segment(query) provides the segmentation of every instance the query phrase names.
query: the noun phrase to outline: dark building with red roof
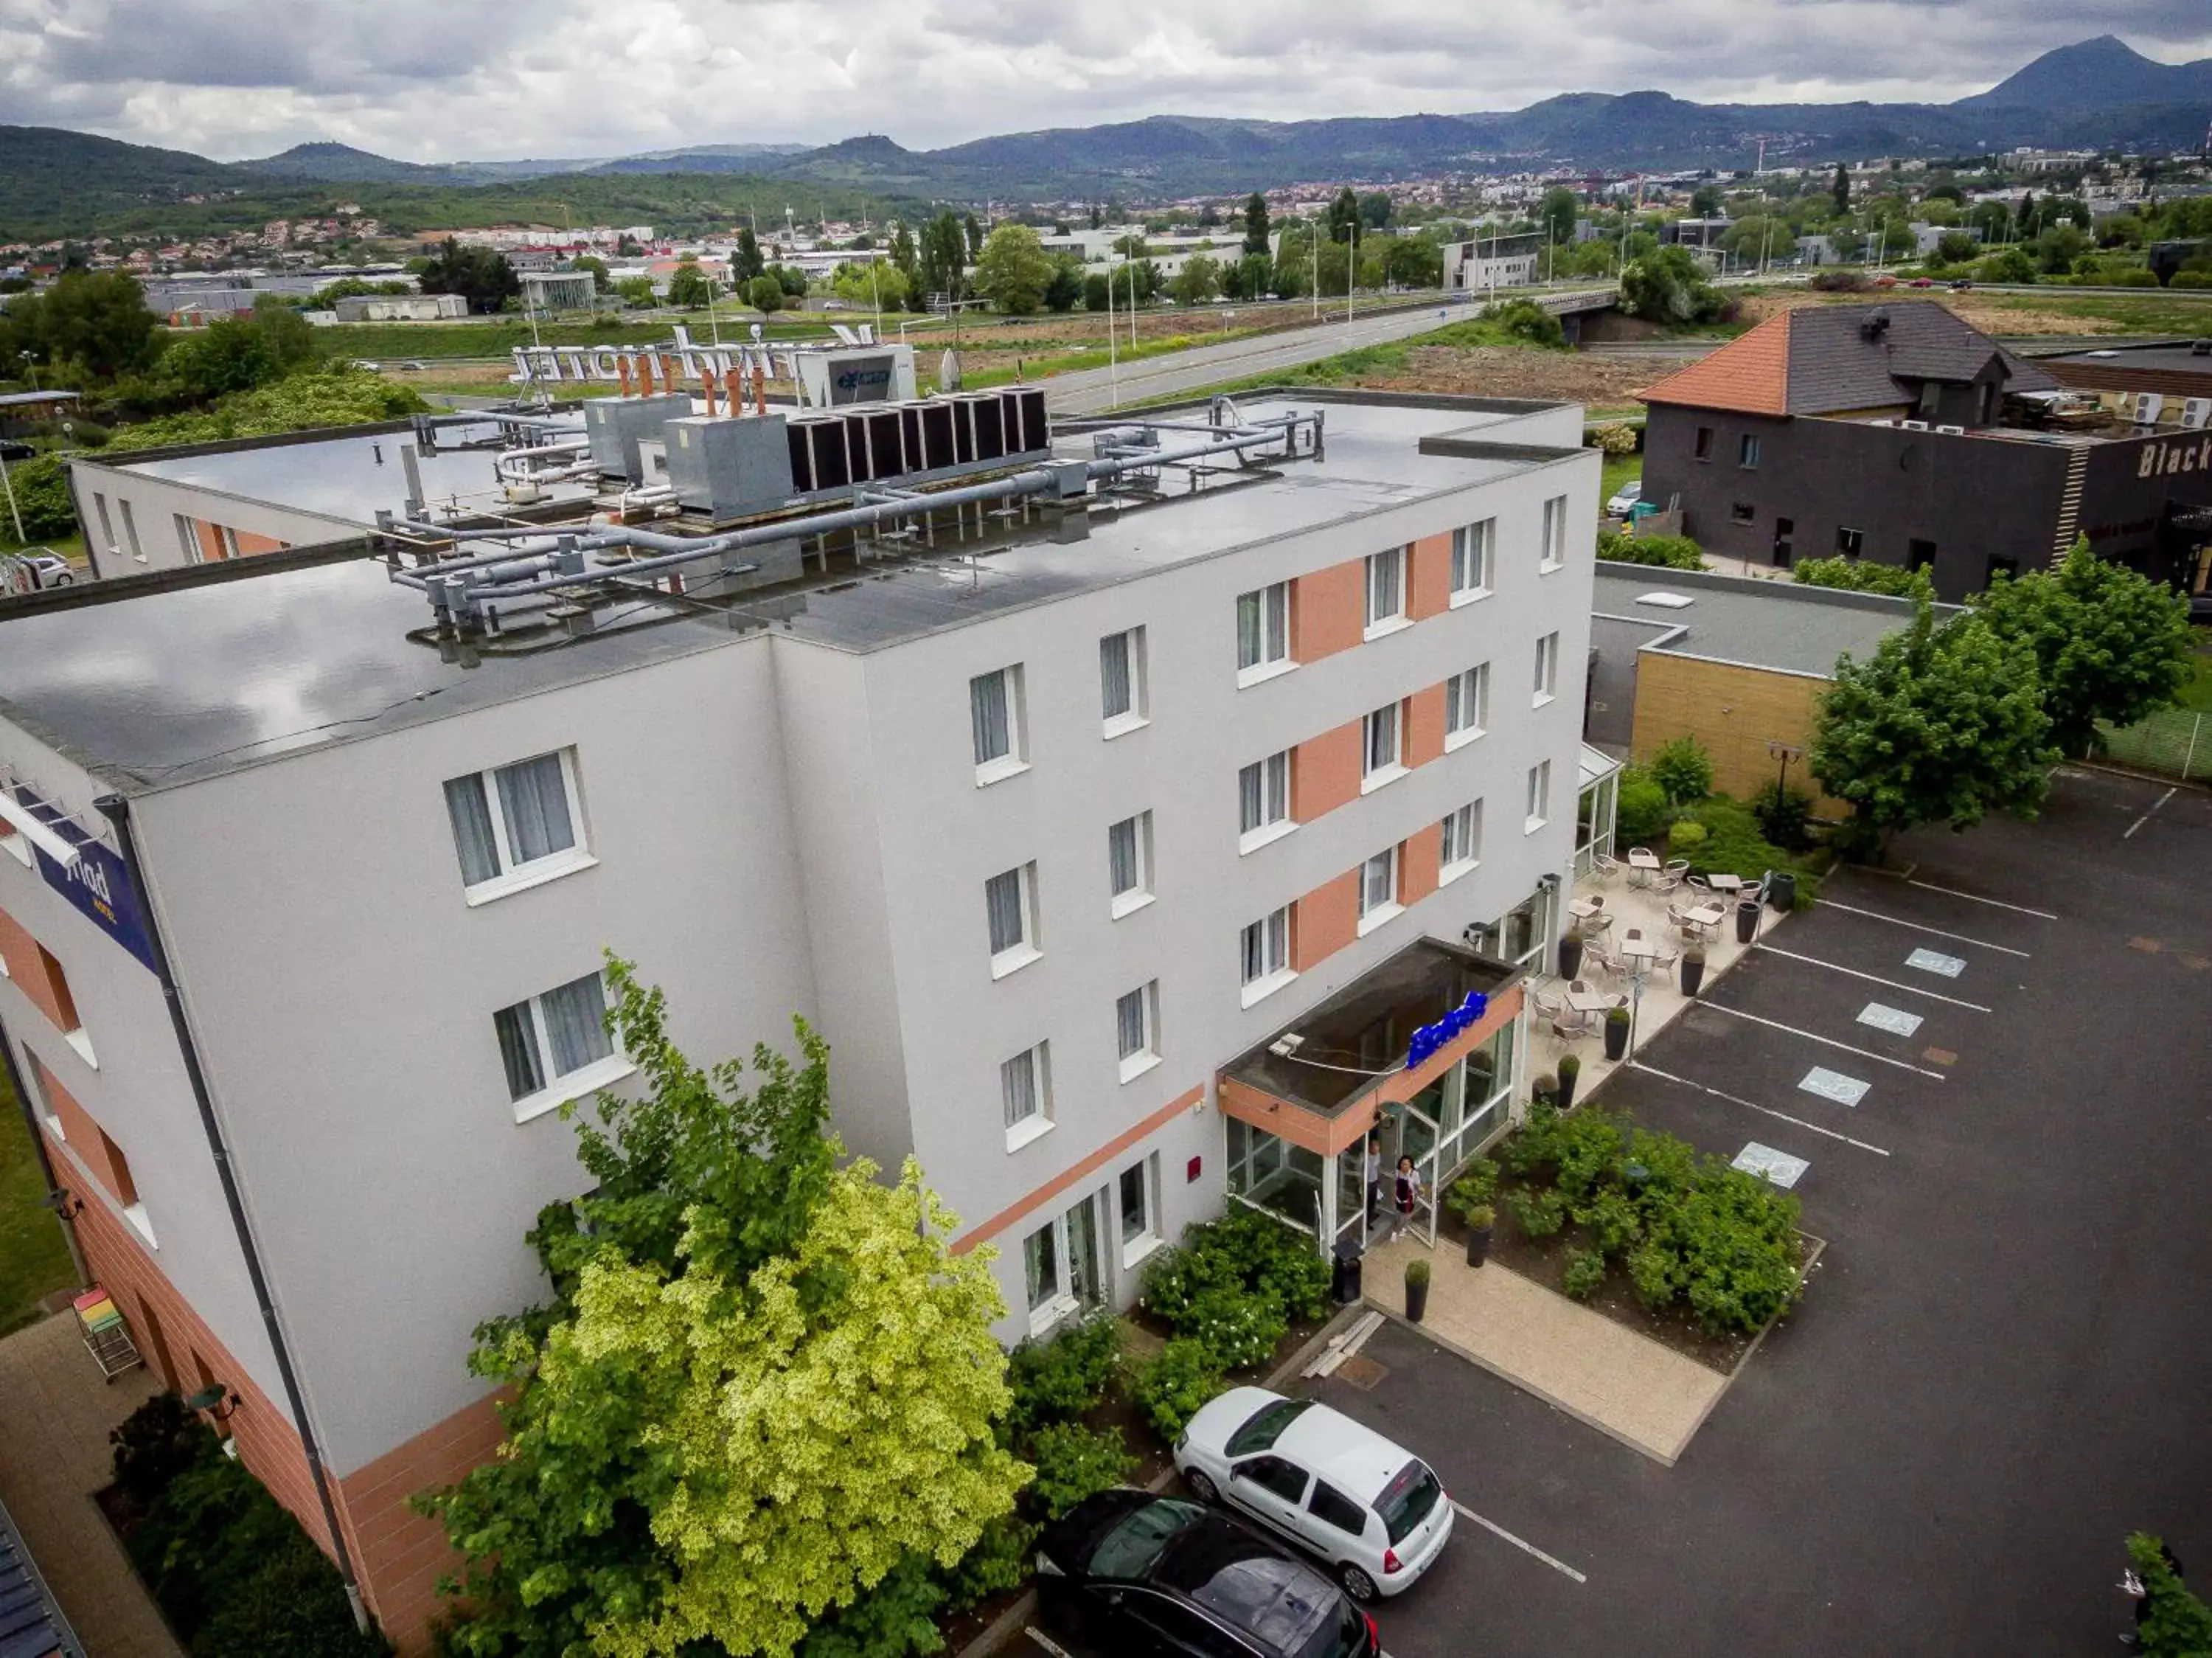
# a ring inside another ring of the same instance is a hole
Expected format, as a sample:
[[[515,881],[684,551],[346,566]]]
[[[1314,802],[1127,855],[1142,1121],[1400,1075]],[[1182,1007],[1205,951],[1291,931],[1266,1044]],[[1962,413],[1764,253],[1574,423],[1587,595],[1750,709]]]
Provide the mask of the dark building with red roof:
[[[2001,346],[1933,301],[1805,307],[1784,312],[1640,394],[1650,410],[1642,488],[1644,500],[1681,508],[1684,530],[1713,554],[1786,568],[1800,558],[1838,556],[1929,569],[1939,596],[1955,600],[1984,587],[1994,573],[2048,567],[2085,533],[2095,551],[2194,592],[2204,590],[2212,553],[2212,429],[2182,424],[2197,411],[2168,399],[2148,424],[2136,424],[2143,410],[2122,393],[2083,392]]]

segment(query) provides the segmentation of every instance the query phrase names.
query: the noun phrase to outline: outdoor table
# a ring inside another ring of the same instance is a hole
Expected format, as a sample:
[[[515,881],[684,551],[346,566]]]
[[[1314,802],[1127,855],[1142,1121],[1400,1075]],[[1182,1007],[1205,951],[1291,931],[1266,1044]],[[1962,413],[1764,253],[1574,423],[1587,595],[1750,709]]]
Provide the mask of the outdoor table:
[[[1616,946],[1617,952],[1624,957],[1641,958],[1647,963],[1659,954],[1659,942],[1648,938],[1644,939],[1625,940]]]
[[[1619,992],[1592,991],[1576,991],[1570,989],[1565,997],[1568,1006],[1577,1011],[1586,1013],[1603,1013],[1620,1003],[1623,999]]]
[[[1686,911],[1686,919],[1701,928],[1717,930],[1727,917],[1727,908],[1720,904],[1706,904]]]
[[[1570,913],[1578,919],[1588,920],[1595,916],[1605,913],[1602,897],[1571,899],[1566,906]]]
[[[1660,870],[1662,866],[1656,855],[1644,849],[1632,849],[1627,856],[1632,883],[1640,887],[1648,884],[1650,875]]]
[[[1740,890],[1745,883],[1740,876],[1731,874],[1712,873],[1705,877],[1706,884],[1716,892],[1732,893]]]

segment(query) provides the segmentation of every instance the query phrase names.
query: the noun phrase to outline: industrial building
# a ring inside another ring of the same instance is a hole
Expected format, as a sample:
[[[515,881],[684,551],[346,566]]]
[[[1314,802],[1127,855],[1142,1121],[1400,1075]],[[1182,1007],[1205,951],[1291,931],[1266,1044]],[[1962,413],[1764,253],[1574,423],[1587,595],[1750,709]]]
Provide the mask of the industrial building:
[[[1935,302],[1888,302],[1789,309],[1649,388],[1643,498],[1682,513],[1682,529],[1716,555],[1787,569],[1799,558],[1845,557],[1929,570],[1938,595],[1954,601],[1981,589],[1996,573],[2047,568],[2085,535],[2094,551],[2193,592],[2203,590],[2212,521],[2212,399],[2075,391],[2055,372],[2002,348]]]
[[[1229,1202],[1257,1205],[1325,1247],[1365,1236],[1358,1146],[1372,1130],[1424,1168],[1429,1193],[1498,1131],[1525,1064],[1521,977],[1547,961],[1577,840],[1598,468],[1576,405],[1301,390],[1048,430],[1034,387],[958,397],[708,416],[687,395],[598,399],[580,435],[551,438],[521,418],[461,417],[423,430],[413,466],[347,449],[276,441],[211,456],[228,509],[314,516],[343,540],[0,602],[0,1033],[88,1266],[171,1383],[237,1396],[222,1425],[246,1462],[337,1556],[403,1652],[422,1652],[446,1544],[407,1500],[488,1455],[500,1424],[464,1362],[477,1322],[544,1293],[526,1235],[542,1205],[583,1184],[562,1103],[637,1080],[601,1024],[603,950],[667,991],[672,1038],[704,1061],[783,1040],[801,1014],[830,1042],[834,1125],[849,1149],[891,1167],[910,1154],[960,1221],[957,1248],[993,1247],[1011,1343],[1093,1305],[1127,1306],[1148,1254]],[[444,467],[464,461],[541,492],[530,504],[448,501]]]

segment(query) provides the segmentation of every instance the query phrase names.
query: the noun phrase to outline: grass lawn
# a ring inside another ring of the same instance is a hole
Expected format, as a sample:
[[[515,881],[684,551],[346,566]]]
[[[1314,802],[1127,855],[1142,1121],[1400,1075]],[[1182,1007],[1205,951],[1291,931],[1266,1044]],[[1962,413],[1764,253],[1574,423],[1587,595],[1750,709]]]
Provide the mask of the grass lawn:
[[[2194,677],[2179,692],[2177,700],[2180,709],[2201,712],[2212,712],[2212,650],[2200,650],[2194,659]]]
[[[34,1320],[40,1298],[74,1283],[73,1268],[58,1222],[45,1204],[46,1187],[20,1109],[4,1076],[0,1076],[0,1335]]]
[[[1622,456],[1608,456],[1605,460],[1601,474],[1599,499],[1601,507],[1620,489],[1631,479],[1640,476],[1644,457],[1638,453]]]

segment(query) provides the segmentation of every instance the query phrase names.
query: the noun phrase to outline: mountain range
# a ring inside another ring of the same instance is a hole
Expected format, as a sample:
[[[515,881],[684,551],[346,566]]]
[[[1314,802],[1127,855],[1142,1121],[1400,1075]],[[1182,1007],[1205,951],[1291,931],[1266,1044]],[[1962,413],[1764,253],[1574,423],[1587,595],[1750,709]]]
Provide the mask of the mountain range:
[[[2162,64],[2108,35],[2049,52],[1989,90],[1948,104],[1700,104],[1653,90],[1560,94],[1516,111],[1284,122],[1164,115],[1125,123],[993,136],[934,150],[910,150],[878,134],[817,147],[760,143],[697,146],[610,157],[420,165],[331,143],[306,143],[270,157],[232,164],[46,128],[0,127],[0,235],[27,220],[48,226],[66,219],[76,235],[106,213],[216,191],[255,197],[308,186],[434,187],[443,205],[457,192],[522,186],[532,180],[759,179],[896,201],[937,198],[1040,201],[1165,198],[1339,180],[1377,181],[1451,172],[1498,173],[1551,165],[1614,169],[1744,168],[1753,164],[1762,136],[1768,165],[1893,155],[1975,155],[2020,147],[2123,147],[2159,153],[2197,147],[2212,123],[2212,60]]]

